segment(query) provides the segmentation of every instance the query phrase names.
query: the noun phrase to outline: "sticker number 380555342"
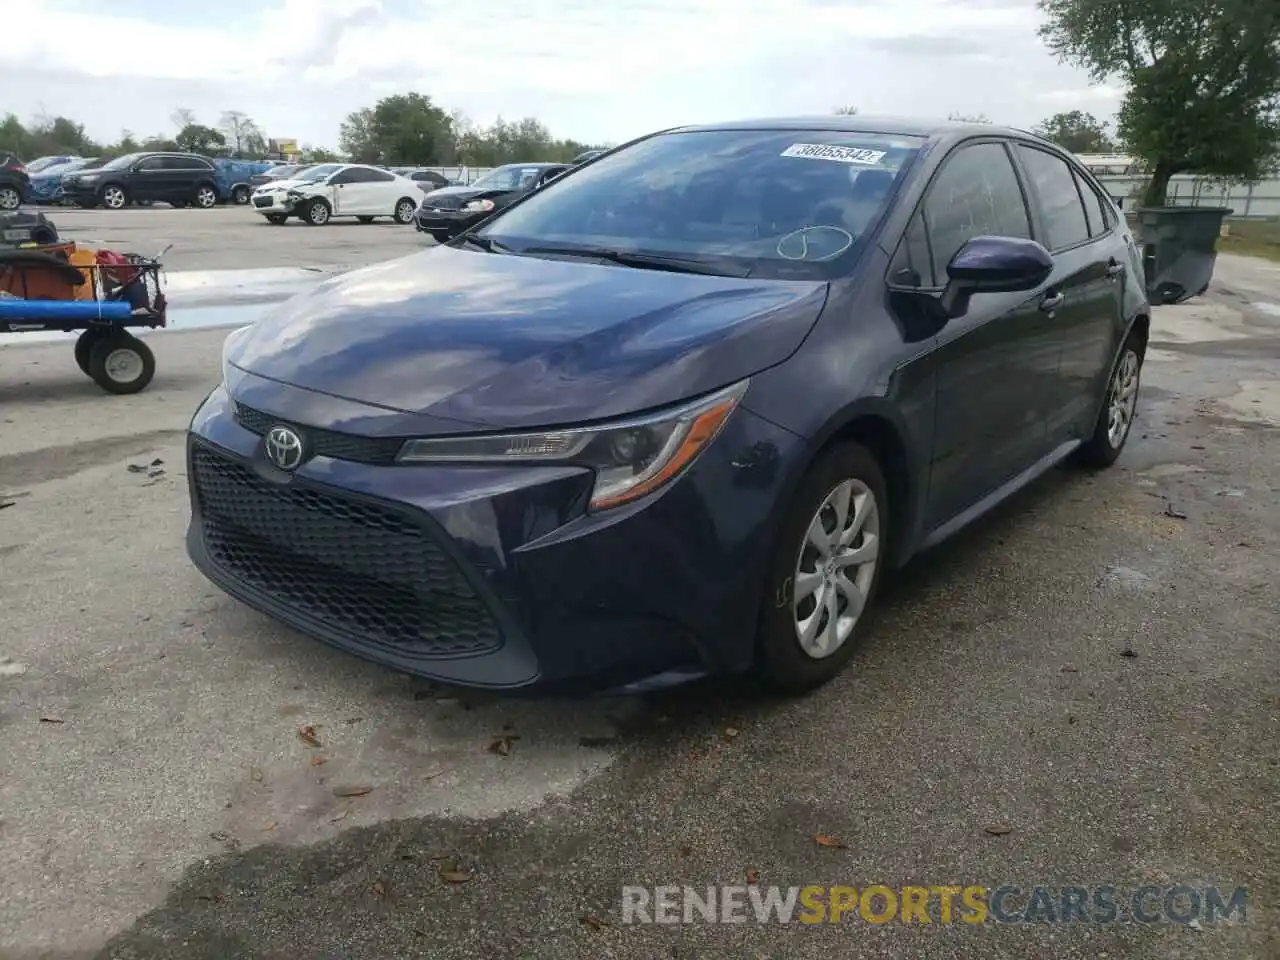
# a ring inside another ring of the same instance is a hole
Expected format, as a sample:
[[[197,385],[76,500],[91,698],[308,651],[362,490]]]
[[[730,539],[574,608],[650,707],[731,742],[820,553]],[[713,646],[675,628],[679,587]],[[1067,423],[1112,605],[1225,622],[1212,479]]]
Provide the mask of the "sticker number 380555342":
[[[861,148],[833,145],[796,143],[783,150],[781,156],[806,158],[865,165],[875,165],[880,163],[888,152]]]

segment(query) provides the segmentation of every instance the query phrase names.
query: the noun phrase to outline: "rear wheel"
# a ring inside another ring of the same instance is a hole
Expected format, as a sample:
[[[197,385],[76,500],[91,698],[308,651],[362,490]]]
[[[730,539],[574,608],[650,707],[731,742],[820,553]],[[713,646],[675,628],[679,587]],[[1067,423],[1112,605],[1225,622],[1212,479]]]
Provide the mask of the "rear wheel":
[[[115,331],[98,339],[89,350],[89,374],[100,387],[109,393],[121,395],[137,393],[145,388],[154,376],[155,362],[153,353],[143,341],[124,331]]]
[[[304,221],[310,225],[317,226],[324,225],[330,221],[331,210],[327,202],[321,198],[315,198],[309,202],[302,215]]]
[[[1124,344],[1108,382],[1104,399],[1092,436],[1077,451],[1076,459],[1082,465],[1095,468],[1109,467],[1118,459],[1128,438],[1136,412],[1143,356],[1143,350],[1139,338],[1131,334]]]
[[[123,188],[117,185],[112,184],[106,186],[100,191],[99,198],[101,205],[108,209],[117,210],[124,208],[128,203],[128,198]]]
[[[204,184],[197,187],[194,200],[196,206],[202,209],[209,209],[215,206],[218,198],[217,193],[214,187],[208,184]]]
[[[819,459],[802,482],[782,525],[763,598],[758,627],[756,672],[767,685],[783,693],[801,693],[827,682],[840,672],[855,652],[864,614],[878,587],[890,533],[885,480],[876,458],[863,446],[850,442],[832,448]]]
[[[394,218],[397,223],[404,225],[413,222],[417,206],[413,200],[409,198],[402,198],[397,204],[394,214]]]
[[[12,186],[4,185],[0,187],[0,210],[4,210],[9,211],[18,209],[21,203],[21,196],[18,190]]]

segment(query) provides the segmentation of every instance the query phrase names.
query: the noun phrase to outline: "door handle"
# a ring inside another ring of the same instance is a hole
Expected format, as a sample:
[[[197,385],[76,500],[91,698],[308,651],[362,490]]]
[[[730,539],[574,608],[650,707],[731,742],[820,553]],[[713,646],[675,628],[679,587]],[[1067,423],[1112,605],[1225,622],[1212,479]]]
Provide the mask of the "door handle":
[[[1059,292],[1046,294],[1039,304],[1039,309],[1044,312],[1052,312],[1058,309],[1064,304],[1066,299],[1065,294]]]
[[[1113,278],[1121,275],[1124,271],[1124,266],[1113,258],[1110,260],[1106,269],[1106,273],[1109,278]]]

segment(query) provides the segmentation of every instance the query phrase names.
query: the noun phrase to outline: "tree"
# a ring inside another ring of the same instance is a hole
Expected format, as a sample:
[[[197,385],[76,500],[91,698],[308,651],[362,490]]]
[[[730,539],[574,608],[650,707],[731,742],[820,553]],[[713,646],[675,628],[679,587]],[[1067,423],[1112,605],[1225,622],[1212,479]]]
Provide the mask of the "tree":
[[[340,124],[339,147],[353,161],[371,163],[380,159],[379,152],[373,138],[373,108],[366,107],[352,113]]]
[[[429,97],[418,93],[392,95],[382,99],[374,106],[369,126],[372,140],[385,162],[403,164],[437,164],[453,157],[453,134],[450,115],[434,104]]]
[[[958,113],[951,113],[947,116],[949,121],[957,122],[983,124],[990,124],[992,121],[983,114],[969,115]]]
[[[1128,87],[1119,116],[1119,132],[1126,145],[1145,160],[1152,175],[1143,202],[1147,206],[1164,206],[1170,179],[1179,172],[1195,172],[1226,179],[1255,180],[1265,176],[1280,154],[1280,5],[1273,0],[1078,0],[1038,0],[1047,20],[1039,34],[1059,59],[1088,69],[1097,83],[1119,77]]]
[[[858,107],[851,105],[837,106],[833,111],[833,114],[843,116],[852,116],[858,114]]]
[[[179,149],[185,152],[207,154],[212,153],[226,144],[226,138],[218,131],[212,128],[198,124],[192,123],[184,127],[173,140]]]
[[[176,129],[181,130],[196,123],[196,115],[194,111],[188,108],[183,107],[179,107],[174,109],[170,116],[171,121]]]
[[[259,155],[264,152],[265,139],[256,123],[243,112],[231,110],[223,113],[219,123],[219,129],[225,136],[226,142],[230,144],[233,156],[240,157],[245,153]]]
[[[313,164],[339,162],[342,158],[337,154],[324,148],[303,144],[300,149],[300,159],[302,163]]]
[[[1076,154],[1114,153],[1116,147],[1109,135],[1107,125],[1090,114],[1078,110],[1056,113],[1034,128],[1033,132]]]

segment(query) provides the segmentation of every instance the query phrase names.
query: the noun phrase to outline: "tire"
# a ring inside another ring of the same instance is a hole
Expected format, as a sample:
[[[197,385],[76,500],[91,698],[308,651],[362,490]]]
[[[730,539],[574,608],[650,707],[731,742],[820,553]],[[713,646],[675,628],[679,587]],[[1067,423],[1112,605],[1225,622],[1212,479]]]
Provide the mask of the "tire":
[[[102,389],[112,394],[123,395],[140,392],[149,384],[155,374],[155,362],[153,353],[143,341],[124,331],[118,331],[101,337],[91,348],[89,354],[89,374]]]
[[[193,200],[194,206],[200,209],[211,209],[217,205],[218,199],[217,189],[208,183],[197,186]]]
[[[371,216],[358,216],[356,219],[363,224],[368,224],[374,222],[375,217]]]
[[[1126,340],[1108,377],[1098,416],[1092,435],[1076,452],[1075,460],[1084,467],[1099,469],[1111,466],[1119,457],[1128,439],[1136,413],[1144,351],[1140,340],[1132,333]]]
[[[92,348],[101,338],[107,335],[105,331],[93,329],[83,331],[75,342],[74,351],[76,363],[83,373],[91,376],[90,359]]]
[[[417,209],[417,204],[410,198],[405,197],[400,199],[397,203],[393,216],[397,224],[406,225],[412,223]]]
[[[274,225],[284,225],[287,221],[287,215],[281,214],[267,214],[265,217],[267,223]]]
[[[236,205],[247,205],[250,201],[250,189],[244,185],[238,185],[233,190],[231,194],[231,201]]]
[[[125,208],[129,202],[128,196],[123,187],[113,184],[108,184],[101,188],[98,195],[99,201],[104,208],[112,210],[119,210]]]
[[[302,213],[302,219],[310,226],[322,226],[329,222],[331,214],[331,209],[328,203],[322,198],[315,198],[308,203]]]
[[[823,453],[802,480],[782,523],[764,590],[757,631],[755,673],[765,686],[783,694],[801,694],[822,685],[840,673],[855,652],[862,633],[865,611],[871,607],[878,589],[891,540],[890,515],[883,473],[874,455],[861,445],[846,442]],[[849,563],[843,568],[855,572],[843,575],[843,590],[832,566],[826,566],[808,538],[810,526],[821,521],[823,533],[835,529],[838,516],[829,503],[847,493],[846,538],[853,534],[849,545],[839,548],[847,559],[862,554],[866,561]],[[815,641],[825,636],[829,641],[825,651],[802,646],[800,629],[815,616]],[[816,591],[797,598],[796,584],[806,569],[816,580]],[[826,594],[835,597],[837,627],[828,634],[829,617],[821,600]],[[839,623],[857,601],[861,603],[853,622],[845,627]],[[863,512],[859,528],[851,528],[861,502]]]
[[[21,204],[21,195],[17,188],[8,185],[0,186],[0,211],[13,211],[18,209]]]

